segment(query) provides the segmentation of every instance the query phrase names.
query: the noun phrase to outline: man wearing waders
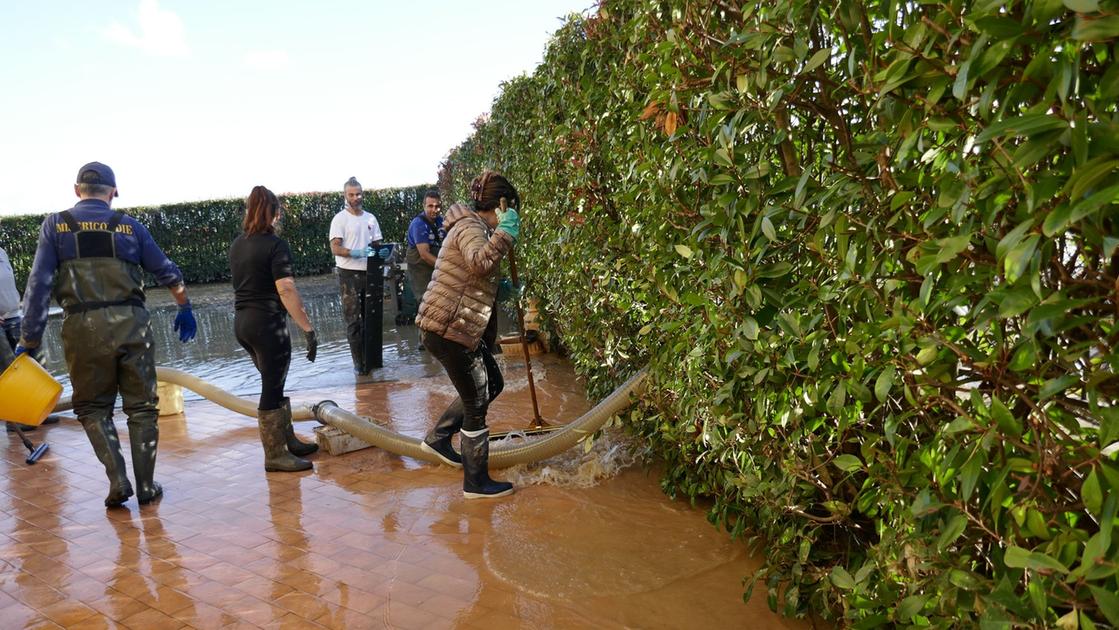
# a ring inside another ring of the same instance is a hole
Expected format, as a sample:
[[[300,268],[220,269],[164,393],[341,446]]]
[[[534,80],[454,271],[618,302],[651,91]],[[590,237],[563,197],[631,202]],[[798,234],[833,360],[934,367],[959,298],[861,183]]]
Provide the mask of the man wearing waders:
[[[407,233],[407,247],[406,260],[411,288],[417,304],[421,302],[428,285],[431,280],[437,257],[446,233],[443,227],[443,218],[441,214],[441,201],[439,191],[432,189],[425,193],[423,201],[423,211],[411,220]]]
[[[74,190],[81,201],[71,209],[48,216],[42,225],[37,250],[25,294],[22,334],[16,353],[36,353],[45,328],[51,292],[64,312],[61,335],[73,391],[73,408],[109,478],[110,490],[103,503],[108,507],[120,505],[133,495],[111,412],[119,392],[128,426],[137,498],[144,505],[163,495],[161,485],[153,480],[158,438],[156,380],[153,339],[148,312],[144,306],[143,270],[153,274],[158,283],[169,288],[180,309],[173,325],[183,343],[195,337],[196,325],[179,268],[166,257],[145,227],[133,218],[110,208],[117,191],[114,172],[106,165],[94,161],[80,168]]]
[[[376,217],[364,211],[362,205],[362,187],[356,178],[352,177],[344,185],[345,206],[332,219],[329,230],[329,244],[336,261],[336,271],[339,280],[342,309],[354,367],[353,371],[356,377],[367,374],[373,369],[365,364],[362,319],[362,304],[366,296],[367,277],[367,258],[373,257],[375,248],[380,246],[383,237]],[[386,247],[378,253],[382,259],[387,258],[391,250]],[[371,299],[382,299],[378,296],[367,296]],[[380,326],[380,321],[369,324]]]

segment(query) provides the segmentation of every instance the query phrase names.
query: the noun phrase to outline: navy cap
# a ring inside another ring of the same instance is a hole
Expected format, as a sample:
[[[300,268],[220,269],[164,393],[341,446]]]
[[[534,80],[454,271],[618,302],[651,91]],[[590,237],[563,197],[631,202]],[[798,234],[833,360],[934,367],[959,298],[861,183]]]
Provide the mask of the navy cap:
[[[116,187],[115,175],[110,167],[99,162],[90,162],[81,167],[78,172],[76,184],[89,184]]]

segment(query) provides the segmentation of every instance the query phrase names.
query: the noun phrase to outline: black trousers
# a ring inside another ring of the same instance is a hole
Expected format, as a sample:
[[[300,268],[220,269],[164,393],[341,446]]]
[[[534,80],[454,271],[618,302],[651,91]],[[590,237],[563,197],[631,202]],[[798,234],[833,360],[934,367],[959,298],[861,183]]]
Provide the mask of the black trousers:
[[[367,281],[366,272],[336,268],[339,281],[341,302],[344,319],[346,323],[346,333],[351,353],[353,364],[356,369],[365,369],[363,347],[362,310],[366,295]]]
[[[429,331],[423,331],[423,342],[428,351],[443,365],[459,396],[464,414],[462,426],[463,430],[476,431],[486,427],[486,414],[490,403],[503,389],[504,381],[495,359],[485,343],[480,343],[477,349],[469,350],[460,344],[446,339]],[[460,401],[454,401],[451,408],[458,405]]]
[[[236,339],[248,353],[261,376],[262,386],[258,409],[263,411],[281,408],[287,375],[291,359],[291,340],[287,328],[286,313],[269,313],[254,309],[238,309],[235,314],[234,326]]]

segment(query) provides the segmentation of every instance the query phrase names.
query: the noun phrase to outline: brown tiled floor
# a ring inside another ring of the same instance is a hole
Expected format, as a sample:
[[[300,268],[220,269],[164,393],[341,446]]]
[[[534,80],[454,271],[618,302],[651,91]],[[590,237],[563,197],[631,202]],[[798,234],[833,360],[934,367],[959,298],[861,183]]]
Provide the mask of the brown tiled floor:
[[[741,579],[756,566],[743,547],[706,523],[702,513],[664,498],[654,477],[633,469],[592,489],[578,490],[542,485],[523,487],[508,500],[465,502],[461,495],[461,473],[369,448],[339,457],[316,453],[313,473],[265,473],[254,419],[234,415],[206,401],[188,402],[185,415],[162,418],[157,476],[167,492],[161,502],[141,508],[132,500],[122,508],[105,510],[106,478],[78,424],[70,419],[30,434],[34,441],[48,440],[51,451],[34,467],[22,462],[27,452],[12,435],[0,461],[0,627],[5,628],[477,628],[723,628],[802,627],[769,614],[761,596],[743,605]],[[450,399],[450,384],[439,376],[418,381],[347,385],[328,392],[293,392],[297,403],[329,399],[417,436]],[[543,416],[555,421],[569,421],[589,408],[568,365],[546,359],[538,375]],[[506,365],[507,390],[490,411],[494,426],[523,425],[531,410],[522,369]],[[307,436],[315,423],[297,423],[297,430]],[[118,412],[118,428],[127,443],[125,422]]]

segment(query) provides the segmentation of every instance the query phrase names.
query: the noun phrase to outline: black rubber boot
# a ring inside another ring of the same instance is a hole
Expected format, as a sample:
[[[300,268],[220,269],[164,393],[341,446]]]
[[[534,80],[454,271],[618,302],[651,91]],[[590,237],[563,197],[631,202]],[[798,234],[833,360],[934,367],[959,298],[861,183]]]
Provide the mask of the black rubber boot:
[[[513,485],[508,482],[495,481],[489,477],[488,470],[489,448],[489,432],[487,427],[478,431],[469,432],[464,429],[461,433],[461,443],[464,477],[463,494],[465,499],[492,498],[506,496],[512,494],[514,490]]]
[[[152,416],[135,419],[130,417],[128,425],[133,466],[137,489],[137,499],[141,505],[149,504],[163,495],[162,485],[153,480],[159,435],[159,431],[156,417]]]
[[[105,507],[112,507],[122,505],[133,493],[133,488],[127,476],[125,464],[121,450],[118,433],[110,417],[97,418],[93,417],[79,418],[96,455],[105,468],[110,484],[110,490],[104,501]]]
[[[421,444],[421,450],[434,454],[445,464],[457,468],[463,467],[462,458],[454,449],[451,442],[452,436],[461,429],[464,417],[464,411],[461,399],[457,399],[443,414]]]
[[[265,470],[269,472],[295,472],[313,469],[313,464],[308,461],[291,454],[288,450],[284,433],[285,411],[281,408],[269,410],[258,410],[258,423],[261,440],[265,455]]]
[[[290,453],[298,457],[302,457],[316,452],[319,448],[318,443],[306,443],[298,439],[293,429],[290,398],[284,397],[282,400],[282,407],[284,414],[283,429],[287,448]]]

